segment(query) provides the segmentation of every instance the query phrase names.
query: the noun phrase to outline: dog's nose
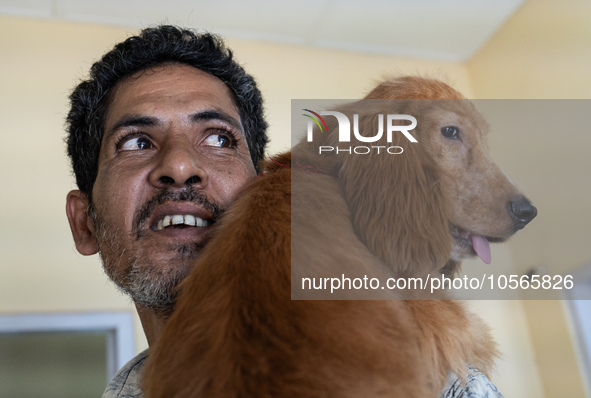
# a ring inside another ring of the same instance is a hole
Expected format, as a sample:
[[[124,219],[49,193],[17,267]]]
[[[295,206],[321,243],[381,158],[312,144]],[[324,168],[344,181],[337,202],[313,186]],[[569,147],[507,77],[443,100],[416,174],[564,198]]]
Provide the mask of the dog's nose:
[[[526,197],[522,197],[517,200],[510,202],[509,206],[511,214],[515,221],[515,225],[517,229],[521,229],[525,227],[528,223],[536,217],[537,213],[537,209]]]

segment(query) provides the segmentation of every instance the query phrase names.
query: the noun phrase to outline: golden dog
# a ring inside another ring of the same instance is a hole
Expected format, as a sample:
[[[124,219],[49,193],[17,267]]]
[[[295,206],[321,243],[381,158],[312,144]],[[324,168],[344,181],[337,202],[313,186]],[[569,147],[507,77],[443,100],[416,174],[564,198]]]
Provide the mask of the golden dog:
[[[404,154],[384,156],[333,154],[317,155],[318,143],[301,142],[289,153],[265,162],[264,173],[249,184],[220,222],[190,276],[183,283],[177,306],[156,346],[152,348],[144,379],[146,397],[299,397],[438,397],[450,372],[465,378],[467,364],[489,373],[497,351],[486,326],[458,302],[447,300],[291,300],[308,297],[297,281],[313,271],[376,275],[419,276],[441,272],[453,274],[462,259],[477,254],[486,262],[491,261],[488,242],[505,240],[535,217],[536,210],[488,157],[485,139],[488,126],[470,102],[446,84],[425,78],[405,77],[383,82],[365,98],[397,100],[392,102],[382,101],[364,111],[361,103],[344,105],[337,109],[344,114],[359,113],[360,126],[377,126],[370,113],[394,113],[414,115],[419,123],[413,133],[420,142],[410,144],[400,133],[390,145],[404,146]],[[334,298],[407,298],[391,291],[372,296],[365,292],[346,292]],[[330,134],[316,134],[322,145],[337,145],[336,124],[327,125]],[[446,298],[444,292],[431,298]]]

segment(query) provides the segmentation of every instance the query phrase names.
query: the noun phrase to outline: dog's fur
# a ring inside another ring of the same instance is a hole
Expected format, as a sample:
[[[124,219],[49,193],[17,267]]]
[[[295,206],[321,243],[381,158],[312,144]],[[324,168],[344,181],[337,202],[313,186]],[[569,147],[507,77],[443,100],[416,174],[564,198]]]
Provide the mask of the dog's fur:
[[[412,133],[420,143],[410,144],[404,138],[397,144],[405,147],[402,155],[373,156],[317,155],[310,143],[302,142],[291,151],[265,163],[265,173],[250,183],[220,222],[190,276],[182,284],[182,292],[176,308],[156,346],[152,348],[144,379],[146,397],[291,397],[438,397],[450,371],[465,378],[467,363],[486,373],[491,371],[496,350],[486,326],[459,303],[451,300],[291,300],[291,281],[318,268],[358,275],[377,273],[385,275],[410,276],[456,271],[460,260],[475,253],[465,243],[467,231],[485,236],[491,241],[505,239],[521,228],[508,213],[507,204],[522,196],[487,155],[485,139],[487,124],[468,101],[446,84],[425,78],[409,77],[386,81],[373,90],[366,98],[399,100],[371,107],[366,118],[360,104],[346,105],[338,110],[346,114],[360,113],[362,126],[377,126],[369,113],[394,113],[415,115],[419,124]],[[441,136],[440,127],[450,124],[461,128],[462,140],[450,140]],[[329,145],[337,145],[335,134],[315,134]],[[450,99],[446,102],[413,101],[408,99]],[[290,261],[304,265],[290,273]],[[397,298],[392,292],[381,298]]]

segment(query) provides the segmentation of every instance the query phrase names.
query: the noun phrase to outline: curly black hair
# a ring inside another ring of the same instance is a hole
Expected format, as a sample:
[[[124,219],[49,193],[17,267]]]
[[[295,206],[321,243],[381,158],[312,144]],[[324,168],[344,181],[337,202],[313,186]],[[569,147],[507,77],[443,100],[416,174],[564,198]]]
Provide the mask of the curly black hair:
[[[262,97],[254,79],[234,60],[231,50],[227,49],[220,37],[207,33],[197,33],[191,30],[169,25],[162,25],[142,30],[139,35],[131,37],[118,44],[91,67],[89,79],[81,82],[70,95],[70,103],[71,107],[66,119],[67,139],[67,152],[70,159],[78,188],[91,199],[93,186],[97,177],[99,153],[103,136],[105,119],[110,100],[109,94],[121,80],[136,73],[161,64],[172,63],[181,63],[195,67],[218,78],[229,87],[234,96],[234,101],[239,111],[252,161],[258,172],[258,164],[264,155],[264,151],[268,138],[266,134],[267,124],[264,118]]]

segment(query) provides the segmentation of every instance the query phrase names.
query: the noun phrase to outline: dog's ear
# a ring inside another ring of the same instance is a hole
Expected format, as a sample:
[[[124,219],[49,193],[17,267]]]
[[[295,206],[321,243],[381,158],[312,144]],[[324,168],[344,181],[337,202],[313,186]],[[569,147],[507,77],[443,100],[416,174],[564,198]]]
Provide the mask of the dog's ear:
[[[451,207],[446,179],[439,167],[421,144],[417,126],[413,133],[419,142],[413,143],[401,134],[395,135],[391,144],[382,140],[377,144],[383,146],[379,154],[375,149],[368,154],[343,154],[341,174],[343,192],[351,211],[352,222],[360,239],[375,255],[379,257],[397,274],[408,276],[420,276],[444,267],[449,258],[452,242],[449,226]],[[359,115],[359,131],[375,131],[378,122],[376,114]],[[404,149],[401,154],[390,154],[384,148],[398,146]]]

